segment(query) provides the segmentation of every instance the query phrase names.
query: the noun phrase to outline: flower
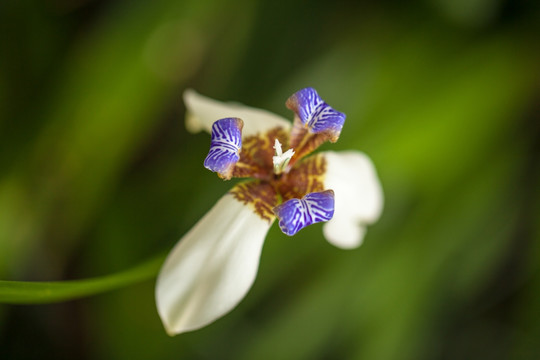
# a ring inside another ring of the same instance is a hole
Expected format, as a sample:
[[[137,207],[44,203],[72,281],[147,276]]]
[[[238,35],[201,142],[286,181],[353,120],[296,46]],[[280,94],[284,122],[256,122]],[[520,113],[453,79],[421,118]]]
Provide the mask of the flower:
[[[382,190],[373,164],[367,156],[357,151],[311,153],[325,141],[336,142],[345,123],[345,115],[333,109],[320,98],[314,89],[306,88],[295,93],[285,103],[295,114],[293,124],[275,114],[237,104],[222,103],[205,97],[191,90],[185,91],[184,98],[187,109],[186,126],[191,133],[205,130],[212,134],[209,153],[204,162],[204,166],[226,180],[236,177],[253,179],[238,183],[181,239],[168,256],[158,276],[156,287],[156,300],[158,311],[167,332],[171,335],[198,329],[213,322],[233,309],[249,291],[255,279],[265,236],[276,217],[282,231],[290,237],[307,225],[324,221],[323,233],[327,240],[334,245],[347,250],[361,245],[367,226],[379,219],[383,202]],[[289,149],[283,152],[283,145],[287,145]]]

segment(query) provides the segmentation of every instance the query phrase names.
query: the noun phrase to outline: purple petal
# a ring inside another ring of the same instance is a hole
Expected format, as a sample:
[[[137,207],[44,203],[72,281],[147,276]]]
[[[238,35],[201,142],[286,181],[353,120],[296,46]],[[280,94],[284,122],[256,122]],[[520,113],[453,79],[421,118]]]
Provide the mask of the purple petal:
[[[297,92],[290,97],[287,102],[287,107],[294,111],[303,124],[309,128],[311,132],[315,133],[326,132],[330,133],[332,138],[338,139],[345,120],[345,114],[337,111],[324,102],[313,88],[306,88]]]
[[[239,152],[241,148],[242,141],[241,141],[243,122],[240,118],[225,118],[215,121],[212,127],[211,143],[209,152],[204,162],[204,166],[211,171],[216,172],[222,177],[228,179],[231,177],[232,170],[239,159]]]
[[[320,192],[316,192],[308,194],[301,199],[291,199],[276,207],[273,210],[279,220],[280,229],[287,235],[291,236],[295,234],[304,227],[315,223],[327,221],[333,217],[334,211],[334,192],[331,190]]]

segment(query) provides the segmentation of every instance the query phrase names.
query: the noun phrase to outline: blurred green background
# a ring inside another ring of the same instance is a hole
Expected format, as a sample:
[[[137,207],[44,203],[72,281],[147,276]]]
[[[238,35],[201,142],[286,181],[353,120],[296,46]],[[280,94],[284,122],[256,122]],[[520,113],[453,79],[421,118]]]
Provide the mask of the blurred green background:
[[[266,240],[257,281],[245,300],[229,315],[201,330],[171,338],[163,331],[154,303],[154,279],[96,296],[52,305],[0,305],[0,359],[539,359],[540,353],[540,7],[538,2],[501,0],[350,1],[191,1],[4,0],[0,4],[0,276],[4,280],[68,280],[104,275],[123,270],[165,252],[231,187],[201,166],[210,142],[207,134],[189,135],[184,128],[181,94],[188,86],[216,99],[239,101],[293,118],[283,104],[291,93],[312,85],[329,104],[348,115],[340,141],[323,149],[366,151],[376,164],[385,192],[385,209],[379,222],[370,228],[363,247],[350,251],[337,250],[325,241],[318,224],[289,239],[274,226]]]

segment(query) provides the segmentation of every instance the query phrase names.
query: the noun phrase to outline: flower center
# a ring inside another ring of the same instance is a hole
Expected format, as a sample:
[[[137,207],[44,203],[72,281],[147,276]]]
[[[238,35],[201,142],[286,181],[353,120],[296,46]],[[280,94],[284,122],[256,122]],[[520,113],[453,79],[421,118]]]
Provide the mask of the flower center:
[[[276,137],[274,147],[275,151],[275,155],[273,157],[274,174],[278,175],[285,171],[294,153],[293,149],[289,149],[284,154],[282,151],[282,145]]]

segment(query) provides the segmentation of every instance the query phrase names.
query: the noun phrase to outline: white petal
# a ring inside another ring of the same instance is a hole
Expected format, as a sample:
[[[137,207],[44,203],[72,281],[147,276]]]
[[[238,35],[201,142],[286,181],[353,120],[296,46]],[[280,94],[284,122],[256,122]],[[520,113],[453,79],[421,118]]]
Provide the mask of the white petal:
[[[191,89],[189,89],[184,92],[183,98],[187,108],[186,121],[186,128],[191,132],[195,133],[204,130],[211,134],[211,129],[212,125],[215,121],[223,118],[232,117],[241,118],[244,122],[244,127],[242,133],[243,137],[254,135],[271,129],[277,127],[288,129],[291,127],[291,123],[282,117],[265,110],[250,107],[236,103],[226,103],[211,99],[199,94]]]
[[[328,241],[338,247],[346,249],[358,247],[362,242],[366,230],[366,226],[378,220],[383,206],[383,194],[380,182],[373,164],[365,154],[355,151],[323,153],[327,162],[327,169],[324,182],[325,189],[333,189],[335,194],[335,211],[333,219],[324,224],[323,231],[325,236]]]
[[[173,335],[203,327],[229,312],[242,300],[254,282],[258,268],[260,255],[265,237],[271,223],[262,219],[247,206],[234,199],[233,195],[227,194],[221,198],[213,208],[183,237],[170,253],[163,266],[157,280],[156,289],[156,301],[159,314],[169,335]]]

